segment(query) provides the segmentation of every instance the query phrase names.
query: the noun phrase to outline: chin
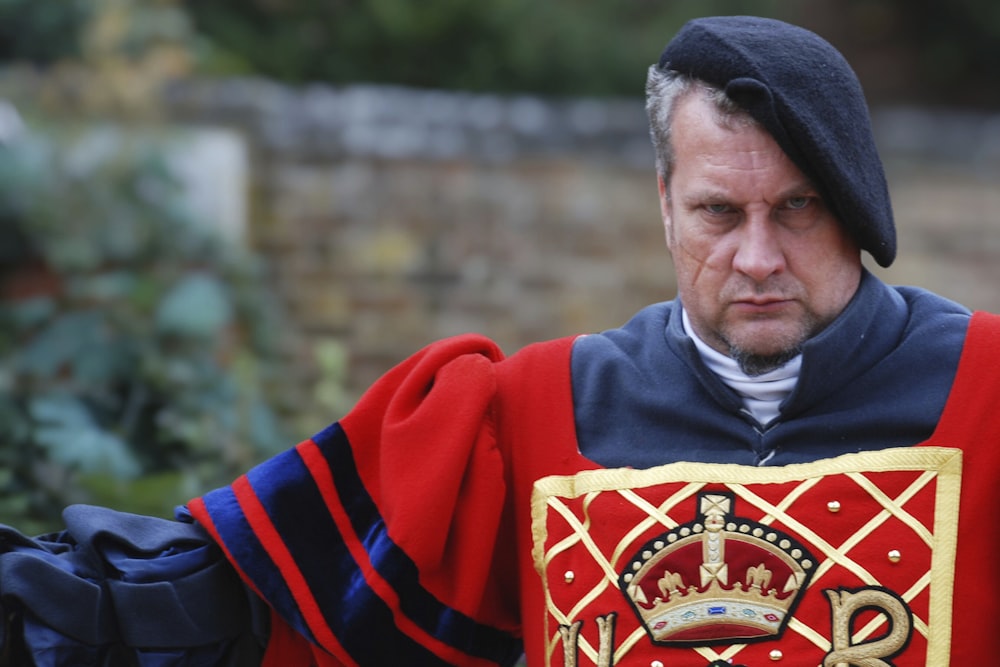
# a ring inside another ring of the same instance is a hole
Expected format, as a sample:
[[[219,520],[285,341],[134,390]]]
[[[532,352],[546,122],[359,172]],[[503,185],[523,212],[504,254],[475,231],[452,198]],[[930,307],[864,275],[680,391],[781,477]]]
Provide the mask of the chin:
[[[733,347],[737,347],[753,354],[764,355],[779,354],[788,349],[799,348],[807,337],[799,327],[777,326],[755,327],[753,332],[734,332],[732,336],[724,332],[725,340]]]

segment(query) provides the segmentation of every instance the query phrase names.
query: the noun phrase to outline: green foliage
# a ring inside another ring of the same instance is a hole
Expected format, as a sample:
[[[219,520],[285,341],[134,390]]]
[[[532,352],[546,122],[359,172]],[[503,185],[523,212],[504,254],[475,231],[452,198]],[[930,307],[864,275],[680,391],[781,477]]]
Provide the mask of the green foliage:
[[[80,47],[79,39],[82,28],[88,16],[88,8],[85,0],[61,0],[57,3],[34,0],[0,0],[0,61],[11,59],[15,57],[41,65],[47,65],[67,57],[78,55]]]
[[[209,45],[193,28],[188,15],[174,0],[0,0],[0,74],[45,81],[46,91],[33,102],[51,115],[72,113],[74,117],[155,119],[160,110],[157,101],[164,87],[193,71]]]
[[[995,107],[1000,101],[996,62],[1000,61],[1000,6],[991,0],[803,0],[793,3],[776,0],[700,0],[696,2],[654,2],[650,0],[503,0],[472,2],[465,0],[210,0],[0,0],[0,62],[28,62],[43,66],[83,98],[84,108],[132,109],[161,84],[187,74],[256,75],[290,83],[385,83],[434,88],[555,95],[640,95],[645,70],[683,22],[693,17],[720,14],[750,14],[780,18],[812,28],[836,43],[859,71],[870,73],[869,89],[884,90],[892,101]],[[64,68],[67,62],[82,66],[113,86],[95,86],[79,68]]]
[[[194,216],[165,156],[165,140],[138,139],[115,129],[101,128],[73,134],[25,134],[0,152],[0,248],[0,365],[0,520],[27,530],[55,526],[60,509],[70,502],[94,502],[146,513],[169,515],[174,505],[233,477],[286,443],[271,390],[280,391],[278,322],[261,261],[215,236],[209,223]]]
[[[959,0],[947,3],[918,0],[903,6],[898,2],[894,2],[894,24],[898,30],[897,36],[908,44],[914,56],[916,70],[925,93],[929,90],[952,105],[1000,106],[1000,89],[997,65],[1000,60],[1000,5],[990,0]]]
[[[365,2],[318,0],[216,0],[212,2],[182,0],[199,30],[215,43],[216,68],[226,74],[239,70],[293,82],[326,81],[340,84],[354,82],[386,82],[423,87],[551,94],[638,94],[648,68],[672,33],[689,17],[717,13],[751,13],[774,15],[780,5],[776,0],[704,0],[698,3],[667,3],[644,0],[621,0],[581,3],[575,0],[496,0],[476,3],[463,0],[372,0]]]

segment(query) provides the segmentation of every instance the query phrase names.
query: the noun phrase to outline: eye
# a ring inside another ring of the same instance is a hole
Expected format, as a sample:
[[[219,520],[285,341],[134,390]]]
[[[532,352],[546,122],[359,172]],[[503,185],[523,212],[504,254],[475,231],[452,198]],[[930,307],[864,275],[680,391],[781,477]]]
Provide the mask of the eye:
[[[718,203],[710,203],[704,205],[704,209],[709,213],[715,215],[722,215],[728,213],[732,210],[730,206],[726,204]]]
[[[785,202],[785,208],[793,210],[800,210],[806,208],[814,200],[810,197],[806,196],[800,196],[796,197],[792,197]]]

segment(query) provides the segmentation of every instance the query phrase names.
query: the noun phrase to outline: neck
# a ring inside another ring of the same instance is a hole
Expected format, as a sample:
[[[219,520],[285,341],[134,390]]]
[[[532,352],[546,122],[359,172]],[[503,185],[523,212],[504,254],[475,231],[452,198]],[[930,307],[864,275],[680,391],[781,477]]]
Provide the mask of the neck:
[[[736,360],[712,348],[696,335],[691,325],[687,312],[682,311],[682,320],[685,333],[692,339],[703,362],[714,373],[728,386],[738,394],[746,411],[759,423],[765,426],[779,416],[781,402],[794,390],[798,380],[801,363],[801,355],[797,355],[773,370],[757,375],[749,375],[742,370]]]

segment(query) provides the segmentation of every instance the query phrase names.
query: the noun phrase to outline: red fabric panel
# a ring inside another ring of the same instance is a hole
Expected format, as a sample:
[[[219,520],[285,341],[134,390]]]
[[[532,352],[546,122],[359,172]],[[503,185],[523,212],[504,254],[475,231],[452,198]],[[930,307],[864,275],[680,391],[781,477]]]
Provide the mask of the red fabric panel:
[[[496,446],[492,410],[496,387],[493,365],[504,357],[495,344],[482,336],[466,335],[434,343],[395,368],[369,389],[354,410],[341,423],[352,444],[359,474],[385,520],[389,535],[419,567],[422,585],[442,602],[480,621],[508,631],[517,627],[516,610],[504,608],[502,592],[515,584],[496,576],[491,564],[500,544],[508,545],[507,560],[513,560],[513,541],[500,536],[506,489],[503,463]]]
[[[1000,316],[978,312],[972,318],[955,383],[936,431],[926,445],[960,447],[964,450],[962,490],[953,610],[952,665],[971,665],[983,660],[983,633],[1000,630],[1000,569],[992,563],[1000,552],[1000,493],[997,488],[1000,475],[1000,331]]]

